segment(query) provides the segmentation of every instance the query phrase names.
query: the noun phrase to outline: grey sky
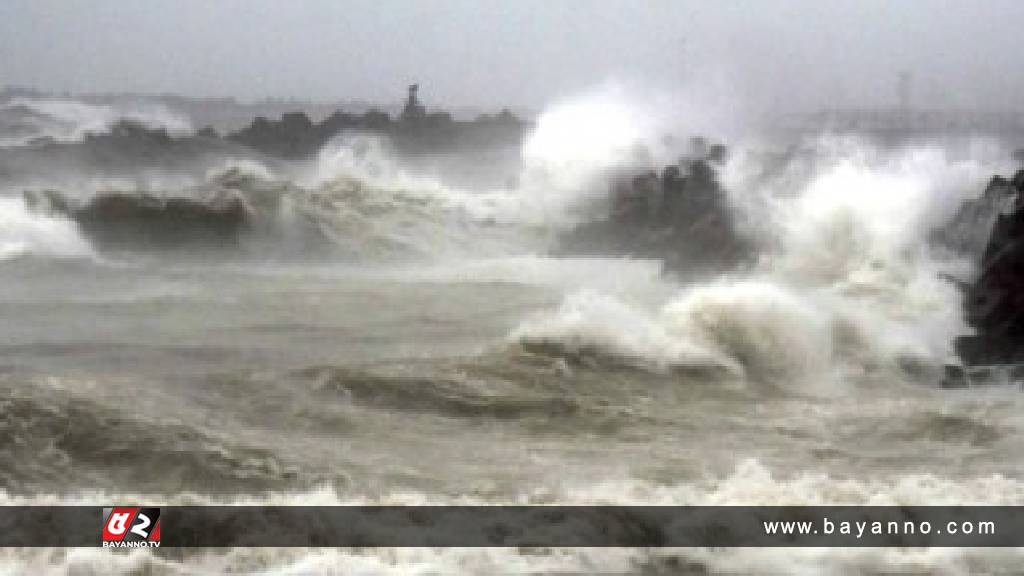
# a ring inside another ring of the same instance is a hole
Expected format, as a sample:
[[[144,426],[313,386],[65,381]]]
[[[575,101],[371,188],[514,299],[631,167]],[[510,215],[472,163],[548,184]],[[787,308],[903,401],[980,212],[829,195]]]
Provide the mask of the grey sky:
[[[612,77],[676,90],[715,78],[715,86],[760,108],[800,109],[835,104],[886,104],[895,101],[895,78],[901,69],[914,71],[914,102],[925,105],[1020,108],[1024,91],[1024,2],[1017,0],[682,1],[544,0],[369,0],[363,1],[285,0],[2,0],[0,7],[0,82],[57,90],[177,92],[192,95],[394,101],[408,81],[419,80],[429,101],[456,104],[536,106],[548,99],[581,90]]]

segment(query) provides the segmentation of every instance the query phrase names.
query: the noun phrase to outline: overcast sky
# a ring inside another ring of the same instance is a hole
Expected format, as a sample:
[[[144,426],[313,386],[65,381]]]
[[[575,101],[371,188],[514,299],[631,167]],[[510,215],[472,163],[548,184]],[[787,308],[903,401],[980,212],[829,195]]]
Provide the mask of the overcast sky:
[[[919,105],[1024,109],[1024,0],[795,0],[791,1],[635,0],[350,0],[0,0],[0,84],[27,85],[49,90],[175,92],[199,96],[284,97],[325,100],[351,99],[390,102],[400,98],[406,84],[418,80],[429,103],[535,106],[613,78],[675,90],[713,86],[760,107],[799,110],[825,105],[888,104],[896,102],[896,78],[901,70],[913,71],[912,100]]]

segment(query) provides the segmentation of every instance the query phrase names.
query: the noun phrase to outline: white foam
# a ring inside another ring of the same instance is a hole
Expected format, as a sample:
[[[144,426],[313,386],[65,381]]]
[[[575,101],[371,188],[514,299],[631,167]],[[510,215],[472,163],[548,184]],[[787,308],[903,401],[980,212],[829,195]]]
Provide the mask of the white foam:
[[[81,141],[86,135],[107,133],[117,121],[126,120],[136,122],[150,129],[163,129],[173,135],[186,135],[193,131],[190,121],[185,116],[173,112],[164,106],[156,104],[118,105],[96,105],[68,99],[39,99],[17,98],[0,107],[0,115],[16,107],[25,107],[36,114],[29,120],[35,129],[34,133],[27,135],[16,141],[0,141],[5,145],[17,145],[26,143],[33,138],[47,137],[64,142]]]
[[[666,125],[663,95],[642,96],[621,84],[610,82],[595,89],[555,103],[544,110],[524,140],[521,150],[521,165],[516,189],[467,190],[446,185],[436,175],[414,172],[401,165],[386,140],[378,136],[355,133],[341,133],[323,147],[306,181],[314,186],[344,178],[353,178],[377,188],[433,199],[476,220],[529,226],[566,227],[598,215],[606,208],[609,174],[637,166],[645,168],[676,162],[679,150]]]
[[[593,353],[625,361],[641,367],[662,371],[685,367],[724,366],[739,372],[740,366],[723,355],[693,340],[682,337],[655,315],[611,297],[585,289],[566,299],[558,310],[550,314],[541,314],[525,321],[510,334],[512,341],[535,345],[556,345],[572,354]]]
[[[546,215],[532,207],[532,199],[516,190],[499,189],[487,190],[467,190],[445,184],[435,175],[411,171],[400,164],[387,141],[381,136],[345,132],[335,137],[321,149],[311,171],[300,178],[303,183],[312,188],[332,187],[342,183],[354,181],[374,189],[382,200],[429,202],[435,204],[437,209],[460,215],[471,221],[504,224],[535,224],[545,222]]]
[[[649,158],[637,158],[646,152],[642,148],[654,129],[653,119],[644,113],[632,102],[621,86],[609,85],[603,88],[557,102],[541,113],[534,129],[524,142],[522,153],[526,180],[543,182],[544,186],[560,192],[579,191],[594,185],[597,179],[609,170],[634,164]]]
[[[681,289],[679,295],[660,306],[637,307],[623,302],[611,304],[597,295],[574,296],[546,318],[531,318],[512,334],[519,341],[559,342],[572,349],[594,348],[616,356],[625,355],[660,369],[676,362],[680,350],[707,350],[729,367],[741,367],[749,380],[806,386],[814,382],[849,385],[850,376],[883,371],[894,379],[922,376],[901,371],[907,365],[921,366],[929,379],[950,356],[953,338],[968,331],[962,316],[961,297],[956,287],[940,278],[940,272],[963,268],[963,262],[944,260],[929,248],[928,236],[967,196],[976,195],[993,166],[985,160],[953,157],[934,145],[889,151],[855,140],[825,140],[820,145],[822,153],[790,158],[766,177],[743,163],[758,162],[743,156],[726,170],[726,181],[739,217],[758,226],[752,227],[766,254],[754,271]]]
[[[32,255],[75,258],[93,256],[92,248],[86,240],[80,235],[76,223],[64,218],[47,216],[30,212],[21,198],[0,198],[0,261],[24,255]]]
[[[0,570],[9,573],[58,574],[125,574],[141,572],[199,574],[215,573],[300,574],[334,572],[378,574],[532,572],[577,571],[635,572],[638,564],[671,557],[706,567],[711,573],[772,574],[926,573],[930,574],[991,573],[1013,573],[1024,558],[1021,549],[799,548],[749,549],[537,549],[525,551],[498,548],[466,549],[395,548],[391,549],[262,549],[188,550],[183,556],[159,556],[147,549],[118,554],[100,548],[63,550],[31,549],[0,549]],[[507,501],[497,502],[468,497],[454,498],[404,492],[368,498],[342,494],[325,487],[305,492],[273,493],[260,497],[213,498],[194,494],[174,496],[89,494],[18,496],[0,493],[0,505],[94,505],[116,501],[144,502],[148,505],[414,505],[560,504],[575,505],[830,505],[1017,505],[1024,496],[1024,483],[997,474],[956,479],[935,474],[914,474],[890,477],[868,475],[855,479],[813,470],[786,474],[771,470],[756,460],[743,460],[727,475],[698,481],[656,484],[631,478],[613,478],[511,496]]]

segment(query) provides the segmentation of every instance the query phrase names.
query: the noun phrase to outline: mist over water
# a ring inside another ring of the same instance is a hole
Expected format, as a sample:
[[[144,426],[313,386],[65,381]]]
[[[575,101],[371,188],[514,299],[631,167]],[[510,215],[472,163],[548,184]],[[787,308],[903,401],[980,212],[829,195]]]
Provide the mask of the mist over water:
[[[994,138],[926,138],[893,144],[860,134],[736,135],[717,175],[738,228],[753,246],[754,259],[713,269],[669,269],[663,260],[622,254],[574,255],[559,252],[562,235],[614,213],[613,182],[691,156],[702,120],[687,121],[691,104],[607,85],[554,103],[539,113],[513,163],[486,166],[506,184],[454,182],[428,162],[404,159],[386,138],[357,131],[338,133],[307,161],[283,161],[219,139],[148,147],[113,138],[119,118],[191,136],[189,124],[164,111],[100,111],[72,101],[19,101],[0,110],[31,115],[34,132],[3,140],[0,221],[1,384],[6,431],[2,504],[107,502],[323,504],[400,503],[435,504],[1016,504],[1024,494],[1020,391],[1007,388],[950,391],[937,388],[955,336],[966,333],[961,294],[948,277],[970,278],[972,260],[932,242],[933,231],[948,222],[964,199],[978,197],[991,175],[1010,171],[1012,147]],[[952,550],[684,550],[657,551],[273,550],[109,555],[107,551],[3,551],[0,563],[9,572],[115,571],[316,573],[343,566],[368,573],[672,569],[673,557],[715,573],[998,572],[1020,564],[1020,553]],[[127,207],[145,206],[147,221],[131,223]]]
[[[0,125],[4,133],[0,146],[22,146],[48,139],[59,142],[73,142],[80,141],[89,136],[107,132],[119,121],[134,121],[152,129],[163,129],[174,135],[183,135],[194,131],[188,118],[159,105],[150,104],[120,107],[89,104],[73,100],[59,99],[15,98],[0,106]]]

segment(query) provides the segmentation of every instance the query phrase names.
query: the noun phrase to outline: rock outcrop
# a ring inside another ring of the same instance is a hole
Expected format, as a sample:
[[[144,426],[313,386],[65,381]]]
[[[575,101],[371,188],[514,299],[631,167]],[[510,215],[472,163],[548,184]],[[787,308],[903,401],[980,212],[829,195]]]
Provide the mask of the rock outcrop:
[[[696,157],[683,158],[676,164],[665,167],[659,173],[652,170],[617,180],[611,187],[611,206],[608,218],[580,225],[561,239],[559,252],[568,255],[623,255],[635,257],[661,259],[669,271],[687,275],[720,272],[752,260],[754,252],[752,243],[740,233],[717,177],[717,170],[724,161],[726,150],[722,145],[704,146]]]
[[[969,212],[984,212],[983,205],[994,205],[996,209],[988,239],[981,253],[979,271],[976,279],[967,286],[965,308],[967,321],[977,331],[976,335],[959,337],[956,342],[956,351],[967,366],[1024,363],[1024,170],[1020,170],[1010,181],[999,177],[993,179],[981,200],[981,205],[966,206]]]
[[[993,229],[999,216],[1013,213],[1018,200],[1019,191],[1010,181],[1001,176],[993,176],[981,197],[964,201],[949,223],[933,232],[932,237],[933,242],[973,261],[980,262],[990,242]]]

